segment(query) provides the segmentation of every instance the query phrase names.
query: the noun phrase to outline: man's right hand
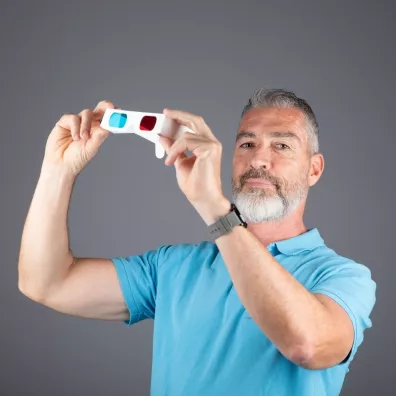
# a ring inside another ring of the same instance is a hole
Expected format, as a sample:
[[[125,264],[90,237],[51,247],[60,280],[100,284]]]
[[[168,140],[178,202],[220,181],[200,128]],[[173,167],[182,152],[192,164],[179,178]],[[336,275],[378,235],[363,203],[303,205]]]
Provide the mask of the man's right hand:
[[[120,108],[115,106],[110,102],[104,100],[98,103],[94,110],[86,109],[77,114],[64,114],[56,124],[49,136],[46,143],[43,167],[47,166],[60,168],[67,173],[76,176],[82,171],[87,164],[97,153],[101,145],[109,135],[109,131],[102,129],[100,125],[103,116],[106,109]]]

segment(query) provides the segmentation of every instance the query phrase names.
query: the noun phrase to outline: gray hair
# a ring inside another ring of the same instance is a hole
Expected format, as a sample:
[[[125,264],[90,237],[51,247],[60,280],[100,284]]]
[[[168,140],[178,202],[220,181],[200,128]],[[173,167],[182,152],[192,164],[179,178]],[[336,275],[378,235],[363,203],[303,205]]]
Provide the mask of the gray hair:
[[[314,113],[307,101],[301,98],[297,97],[295,93],[282,89],[267,89],[261,88],[256,90],[250,98],[244,108],[241,117],[252,108],[263,107],[292,108],[297,108],[303,113],[307,122],[307,131],[310,144],[310,153],[314,154],[319,152],[319,127]]]

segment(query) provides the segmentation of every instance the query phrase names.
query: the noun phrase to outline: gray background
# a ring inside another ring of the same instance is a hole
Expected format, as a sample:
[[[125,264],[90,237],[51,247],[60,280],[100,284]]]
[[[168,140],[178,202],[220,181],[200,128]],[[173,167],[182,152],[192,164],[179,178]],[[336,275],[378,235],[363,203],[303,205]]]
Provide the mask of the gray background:
[[[317,114],[321,129],[320,144],[326,160],[326,169],[320,182],[311,190],[305,219],[307,227],[318,227],[327,245],[369,267],[378,286],[376,306],[372,315],[373,328],[368,331],[346,378],[342,395],[394,395],[394,346],[396,323],[393,311],[395,265],[392,253],[394,213],[394,129],[395,11],[392,1],[272,1],[156,1],[24,1],[1,2],[0,16],[1,82],[1,251],[0,302],[1,316],[0,339],[0,395],[148,395],[150,383],[153,321],[145,321],[129,328],[120,323],[89,320],[63,315],[28,300],[17,289],[17,261],[23,225],[38,178],[47,135],[62,114],[93,107],[102,99],[110,99],[120,108],[161,113],[163,107],[180,108],[203,116],[224,146],[222,177],[226,196],[231,197],[232,152],[239,114],[249,95],[258,87],[288,88],[308,100]],[[69,219],[71,246],[76,256],[107,257],[136,254],[166,243],[197,242],[207,238],[206,226],[178,188],[173,167],[167,167],[154,156],[154,145],[136,136],[110,135],[97,156],[77,179],[72,198]]]

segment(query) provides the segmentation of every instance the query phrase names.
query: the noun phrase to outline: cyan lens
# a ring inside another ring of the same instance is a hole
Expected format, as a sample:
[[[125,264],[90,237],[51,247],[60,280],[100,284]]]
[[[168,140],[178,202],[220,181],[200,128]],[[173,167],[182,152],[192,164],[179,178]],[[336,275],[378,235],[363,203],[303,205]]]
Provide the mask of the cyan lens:
[[[109,120],[109,124],[111,127],[122,128],[125,126],[127,119],[127,115],[124,113],[116,113],[116,112],[111,115]]]

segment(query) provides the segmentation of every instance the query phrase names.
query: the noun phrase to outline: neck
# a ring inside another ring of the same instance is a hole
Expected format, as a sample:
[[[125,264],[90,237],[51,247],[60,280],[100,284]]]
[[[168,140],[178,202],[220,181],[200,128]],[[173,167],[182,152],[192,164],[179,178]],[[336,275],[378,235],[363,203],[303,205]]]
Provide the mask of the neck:
[[[299,235],[307,231],[307,229],[303,221],[303,205],[301,205],[292,212],[289,215],[278,221],[258,223],[248,223],[248,228],[260,241],[265,247],[272,243],[275,242],[288,239]]]

